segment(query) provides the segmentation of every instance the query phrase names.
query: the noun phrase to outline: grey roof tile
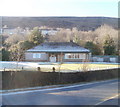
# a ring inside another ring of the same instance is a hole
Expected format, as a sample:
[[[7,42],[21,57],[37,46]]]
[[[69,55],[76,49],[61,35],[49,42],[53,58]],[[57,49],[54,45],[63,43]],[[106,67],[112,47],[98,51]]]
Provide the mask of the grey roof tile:
[[[27,50],[27,52],[89,52],[91,51],[87,49],[82,47],[75,43],[71,42],[46,42],[44,43],[43,43],[40,45],[34,47],[34,48]]]

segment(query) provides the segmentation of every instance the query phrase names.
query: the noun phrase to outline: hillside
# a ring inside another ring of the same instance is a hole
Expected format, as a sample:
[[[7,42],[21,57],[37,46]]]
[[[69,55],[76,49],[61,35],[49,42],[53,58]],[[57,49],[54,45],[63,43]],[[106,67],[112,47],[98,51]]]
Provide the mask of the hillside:
[[[32,29],[33,27],[40,26],[46,26],[56,28],[71,28],[76,27],[80,30],[93,30],[100,26],[104,24],[107,24],[115,28],[117,28],[117,22],[118,24],[117,18],[103,17],[4,17],[2,18],[3,26],[6,25],[10,28],[14,28],[18,27],[18,26],[23,28],[28,27]]]

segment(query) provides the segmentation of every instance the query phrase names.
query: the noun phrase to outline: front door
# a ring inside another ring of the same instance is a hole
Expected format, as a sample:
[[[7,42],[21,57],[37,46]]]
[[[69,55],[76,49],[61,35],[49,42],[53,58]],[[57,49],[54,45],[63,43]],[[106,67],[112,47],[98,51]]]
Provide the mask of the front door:
[[[50,58],[50,62],[56,62],[56,56],[55,55],[51,55]]]

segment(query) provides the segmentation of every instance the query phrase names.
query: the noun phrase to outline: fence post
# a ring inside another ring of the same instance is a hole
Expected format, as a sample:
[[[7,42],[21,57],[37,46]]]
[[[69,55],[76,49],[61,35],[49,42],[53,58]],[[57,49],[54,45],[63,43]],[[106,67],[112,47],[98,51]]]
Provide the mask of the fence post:
[[[36,69],[39,71],[41,71],[41,68],[39,67]]]

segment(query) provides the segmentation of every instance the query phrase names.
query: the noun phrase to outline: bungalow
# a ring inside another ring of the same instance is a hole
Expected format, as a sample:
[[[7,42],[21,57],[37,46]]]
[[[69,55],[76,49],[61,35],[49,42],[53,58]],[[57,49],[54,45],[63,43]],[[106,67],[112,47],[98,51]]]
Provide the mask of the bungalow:
[[[90,50],[84,48],[73,42],[46,42],[44,43],[43,43],[33,48],[26,51],[25,54],[25,61],[30,61],[45,62],[81,62],[85,60],[89,60],[91,56]]]

